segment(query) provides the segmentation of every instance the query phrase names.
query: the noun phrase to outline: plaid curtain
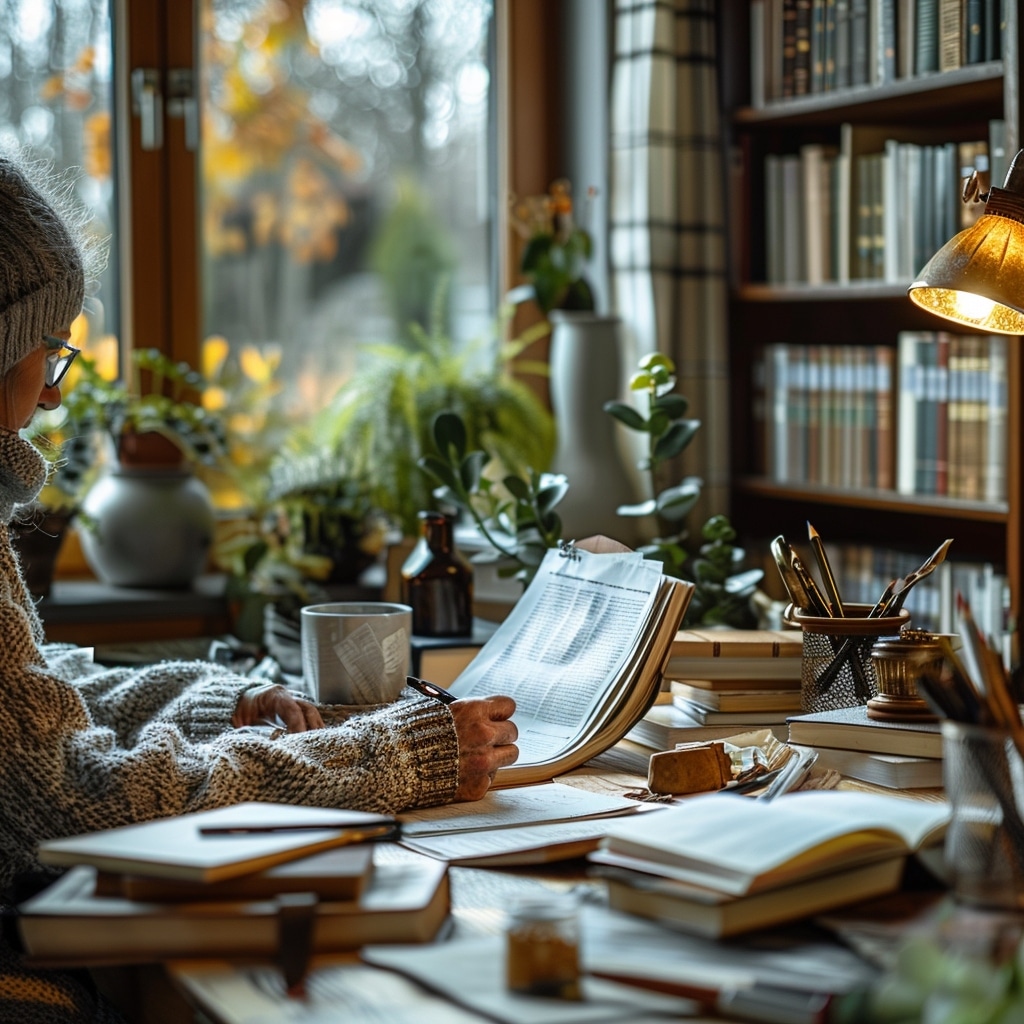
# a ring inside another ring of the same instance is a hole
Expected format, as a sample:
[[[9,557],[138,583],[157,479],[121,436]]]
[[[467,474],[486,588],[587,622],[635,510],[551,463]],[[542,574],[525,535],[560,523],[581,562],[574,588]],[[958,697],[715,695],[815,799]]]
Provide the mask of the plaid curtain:
[[[726,323],[726,234],[724,200],[726,170],[720,145],[715,40],[715,0],[615,0],[615,52],[612,81],[610,243],[612,303],[632,335],[636,357],[655,350],[671,356],[677,366],[678,390],[690,400],[690,415],[703,425],[680,459],[680,474],[700,476],[704,482],[701,500],[691,519],[691,535],[709,515],[728,512],[728,401]]]

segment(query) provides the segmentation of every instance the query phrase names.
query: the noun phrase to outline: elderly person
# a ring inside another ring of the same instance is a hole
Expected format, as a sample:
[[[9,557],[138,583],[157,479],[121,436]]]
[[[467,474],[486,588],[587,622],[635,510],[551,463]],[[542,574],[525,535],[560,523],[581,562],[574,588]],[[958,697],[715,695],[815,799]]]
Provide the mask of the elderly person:
[[[38,407],[53,409],[61,402],[59,382],[75,354],[68,346],[71,324],[82,308],[88,252],[79,239],[74,217],[57,212],[58,201],[43,194],[14,162],[0,158],[0,736],[0,889],[10,905],[19,879],[40,871],[36,851],[41,840],[250,800],[389,811],[483,797],[498,767],[513,763],[517,756],[513,701],[505,696],[447,704],[413,695],[391,705],[345,718],[272,684],[259,684],[204,662],[166,662],[144,669],[100,669],[82,649],[43,645],[44,634],[10,543],[8,526],[20,506],[32,501],[46,480],[46,462],[19,433]],[[0,947],[0,1016],[5,1022],[103,1020],[105,1011],[70,974],[24,972],[9,937]],[[278,716],[289,732],[274,741],[236,728]]]

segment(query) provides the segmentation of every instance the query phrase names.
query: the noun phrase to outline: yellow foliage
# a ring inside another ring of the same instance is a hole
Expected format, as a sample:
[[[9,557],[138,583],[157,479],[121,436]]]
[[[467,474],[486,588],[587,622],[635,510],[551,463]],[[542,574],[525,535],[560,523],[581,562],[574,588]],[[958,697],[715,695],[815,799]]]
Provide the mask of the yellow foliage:
[[[229,343],[222,335],[210,335],[203,342],[201,348],[200,365],[202,374],[209,379],[216,378],[222,369],[229,353]]]
[[[84,167],[90,177],[102,181],[110,180],[112,172],[111,118],[109,111],[98,111],[87,118],[83,126],[84,146]]]
[[[265,345],[263,352],[257,346],[250,344],[242,345],[239,355],[239,362],[242,372],[253,382],[261,384],[269,382],[273,377],[275,372],[281,361],[282,352],[280,345]]]

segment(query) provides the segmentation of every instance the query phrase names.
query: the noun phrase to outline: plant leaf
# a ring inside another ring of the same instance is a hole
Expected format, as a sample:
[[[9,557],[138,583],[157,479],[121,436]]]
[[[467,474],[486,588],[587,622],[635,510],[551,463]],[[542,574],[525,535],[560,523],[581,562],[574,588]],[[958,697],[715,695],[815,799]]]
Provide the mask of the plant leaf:
[[[664,435],[660,437],[655,447],[654,458],[661,460],[673,458],[682,452],[695,435],[701,424],[699,420],[685,420],[673,424]]]
[[[606,401],[603,406],[604,411],[630,428],[639,431],[646,431],[648,427],[647,421],[634,407],[618,401]]]

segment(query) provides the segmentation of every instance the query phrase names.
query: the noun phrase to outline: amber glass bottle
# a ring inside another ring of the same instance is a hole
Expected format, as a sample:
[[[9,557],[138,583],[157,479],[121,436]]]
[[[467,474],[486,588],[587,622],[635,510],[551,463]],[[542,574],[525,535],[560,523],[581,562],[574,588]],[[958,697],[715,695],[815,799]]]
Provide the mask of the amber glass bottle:
[[[402,567],[403,600],[413,608],[413,633],[422,636],[455,636],[470,635],[472,631],[472,604],[473,582],[471,566],[455,549],[453,537],[453,519],[441,512],[426,511],[418,513],[422,524],[422,535]]]

